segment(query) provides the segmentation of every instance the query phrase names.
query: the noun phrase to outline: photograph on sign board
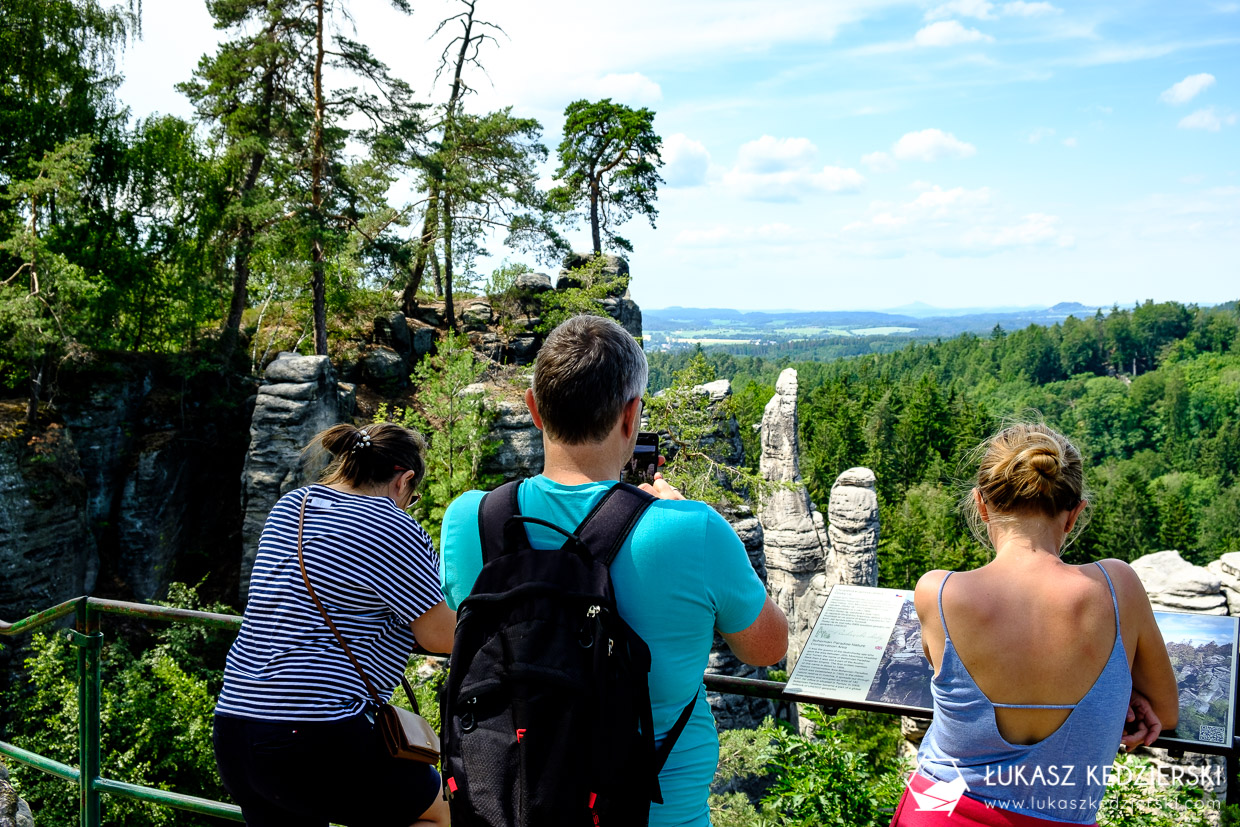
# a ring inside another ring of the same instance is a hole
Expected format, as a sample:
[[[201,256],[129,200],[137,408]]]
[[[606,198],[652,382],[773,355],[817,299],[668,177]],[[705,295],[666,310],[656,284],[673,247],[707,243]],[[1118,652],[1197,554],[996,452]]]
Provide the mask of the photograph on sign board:
[[[1155,616],[1171,659],[1179,690],[1180,718],[1173,737],[1189,741],[1225,745],[1229,743],[1233,727],[1234,670],[1236,647],[1236,617],[1157,611]]]
[[[910,591],[906,596],[894,625],[881,661],[871,684],[866,700],[871,702],[929,709],[933,706],[930,688],[933,669],[923,654],[921,628],[914,604],[913,595]]]

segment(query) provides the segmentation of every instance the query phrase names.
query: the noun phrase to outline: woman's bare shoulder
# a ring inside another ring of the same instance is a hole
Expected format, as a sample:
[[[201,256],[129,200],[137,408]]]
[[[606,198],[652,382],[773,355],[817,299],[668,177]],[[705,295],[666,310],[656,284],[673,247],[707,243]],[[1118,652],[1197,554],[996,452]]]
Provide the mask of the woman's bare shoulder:
[[[921,619],[937,614],[938,608],[938,594],[943,581],[951,572],[944,570],[931,570],[920,577],[915,587],[914,594],[915,607]]]

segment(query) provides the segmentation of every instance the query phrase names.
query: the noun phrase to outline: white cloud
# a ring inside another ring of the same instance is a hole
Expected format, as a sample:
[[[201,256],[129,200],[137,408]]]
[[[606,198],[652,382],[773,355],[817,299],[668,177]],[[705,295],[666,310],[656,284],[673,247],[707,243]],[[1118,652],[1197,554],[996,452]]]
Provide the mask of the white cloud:
[[[962,186],[946,190],[936,186],[923,192],[906,206],[912,211],[924,213],[939,217],[945,216],[955,209],[982,206],[990,202],[990,191],[988,187],[982,187],[976,190],[965,190]]]
[[[862,155],[861,162],[864,164],[872,171],[877,173],[894,171],[897,166],[895,162],[888,153],[882,151],[879,151]]]
[[[866,179],[854,169],[826,166],[817,172],[799,169],[764,173],[758,173],[737,169],[729,170],[723,177],[724,184],[743,198],[750,200],[774,202],[794,202],[810,195],[828,193],[850,193],[859,191]]]
[[[1215,77],[1207,73],[1200,73],[1188,76],[1183,80],[1173,85],[1162,93],[1160,98],[1163,102],[1175,105],[1186,103],[1215,83]]]
[[[668,187],[692,187],[704,184],[711,159],[709,152],[703,144],[686,136],[682,133],[676,133],[664,139],[661,153],[664,163],[661,173]]]
[[[931,128],[915,132],[906,133],[894,144],[892,152],[897,159],[908,160],[934,161],[944,158],[967,158],[976,154],[976,148],[971,144],[959,140],[952,133],[945,133],[938,129]]]
[[[866,180],[856,169],[833,166],[814,167],[818,152],[816,146],[806,138],[781,138],[765,135],[758,139],[742,145],[738,151],[736,165],[723,176],[723,183],[743,198],[764,201],[797,201],[806,196],[825,193],[849,193],[858,191]]]
[[[1025,216],[1023,221],[1015,225],[992,227],[977,227],[966,232],[961,239],[966,246],[991,249],[1053,244],[1062,247],[1072,246],[1075,242],[1074,237],[1061,231],[1058,226],[1061,221],[1060,217],[1039,213],[1033,213]]]
[[[831,166],[824,166],[821,171],[810,176],[811,183],[817,188],[827,192],[858,192],[866,179],[854,169]]]
[[[596,97],[606,97],[630,106],[642,106],[660,102],[663,97],[660,85],[638,71],[624,74],[611,73],[603,76],[589,84]]]
[[[1024,0],[1014,0],[1003,5],[1002,12],[1004,16],[1019,17],[1035,17],[1062,13],[1061,9],[1048,2],[1024,2]]]
[[[817,148],[808,138],[778,138],[768,135],[764,135],[760,138],[742,145],[738,151],[737,160],[738,168],[747,172],[760,173],[767,173],[793,169],[803,169],[812,163],[818,152]]]
[[[867,219],[853,222],[843,227],[844,233],[872,237],[898,237],[913,233],[932,230],[953,224],[967,225],[976,221],[976,210],[990,204],[990,189],[985,187],[970,191],[960,187],[945,190],[938,186],[930,186],[911,201],[901,204],[875,202],[870,205],[871,214]]]
[[[938,20],[958,16],[989,20],[997,19],[993,13],[994,5],[987,0],[951,0],[926,12],[924,19],[929,20]]]
[[[1077,147],[1078,141],[1076,137],[1067,137],[1061,142],[1063,146],[1071,148]]]
[[[1040,142],[1042,139],[1054,136],[1055,132],[1054,128],[1044,127],[1039,127],[1029,134],[1027,138],[1028,142],[1032,144]]]
[[[1060,217],[1043,213],[1032,213],[1019,217],[1007,215],[993,200],[989,187],[973,189],[932,186],[905,203],[873,202],[868,217],[848,224],[842,229],[841,236],[851,252],[864,256],[891,257],[920,252],[928,252],[946,256],[985,256],[1016,248],[1039,246],[1054,247],[1072,247],[1076,240],[1062,229]]]
[[[917,32],[913,40],[918,46],[935,47],[943,47],[976,42],[993,42],[994,38],[976,29],[967,28],[954,19],[930,24]]]
[[[776,222],[755,227],[751,226],[740,227],[717,225],[702,229],[686,229],[679,232],[675,238],[675,243],[683,246],[712,248],[761,245],[785,245],[805,240],[805,233],[786,224]]]
[[[1212,107],[1199,110],[1181,119],[1178,124],[1179,129],[1199,129],[1217,132],[1225,125],[1233,125],[1238,121],[1235,113],[1224,113]]]

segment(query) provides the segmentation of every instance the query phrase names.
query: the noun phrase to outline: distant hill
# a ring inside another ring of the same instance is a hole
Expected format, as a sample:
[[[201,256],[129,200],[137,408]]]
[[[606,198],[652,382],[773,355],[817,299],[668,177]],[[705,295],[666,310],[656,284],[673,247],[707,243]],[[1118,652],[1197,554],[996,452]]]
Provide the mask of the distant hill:
[[[948,338],[964,333],[989,334],[997,324],[1008,331],[1034,324],[1049,325],[1074,315],[1080,318],[1091,316],[1099,309],[1075,302],[1062,302],[1049,307],[983,309],[971,308],[955,309],[935,308],[919,303],[901,308],[905,313],[869,311],[742,311],[733,309],[672,307],[660,309],[643,309],[643,327],[648,348],[671,349],[700,343],[704,345],[741,344],[774,344],[798,340],[843,337],[867,337]]]

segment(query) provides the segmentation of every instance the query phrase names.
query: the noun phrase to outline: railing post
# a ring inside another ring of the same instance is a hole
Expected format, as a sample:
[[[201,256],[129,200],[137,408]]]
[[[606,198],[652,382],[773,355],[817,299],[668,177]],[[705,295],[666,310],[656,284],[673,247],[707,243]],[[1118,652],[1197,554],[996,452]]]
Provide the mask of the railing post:
[[[100,793],[94,786],[101,773],[100,718],[100,659],[103,636],[99,629],[99,618],[85,597],[78,601],[75,611],[75,630],[70,633],[70,639],[78,649],[78,703],[79,709],[78,738],[80,769],[79,781],[80,827],[101,827]]]

